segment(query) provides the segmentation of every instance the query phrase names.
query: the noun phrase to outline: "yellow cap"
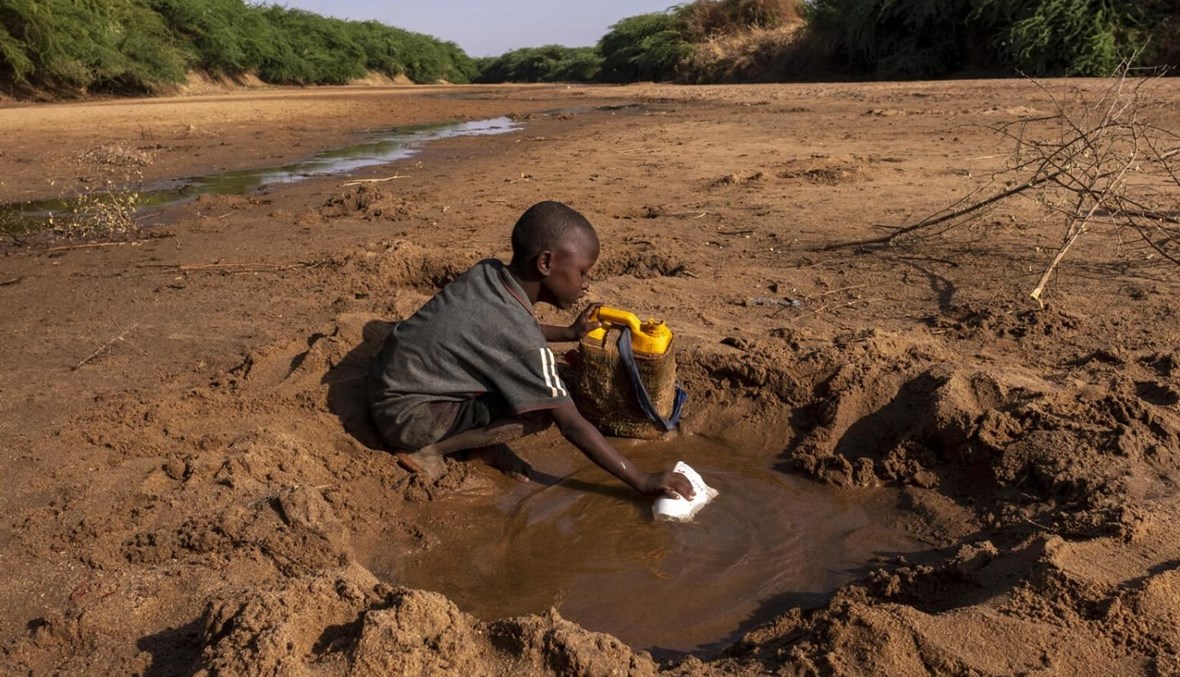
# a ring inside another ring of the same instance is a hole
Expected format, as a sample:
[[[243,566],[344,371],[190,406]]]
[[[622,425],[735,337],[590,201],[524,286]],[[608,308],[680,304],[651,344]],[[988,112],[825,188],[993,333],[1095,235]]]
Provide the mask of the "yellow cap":
[[[630,327],[632,338],[632,348],[635,353],[653,356],[662,356],[669,350],[673,337],[672,332],[663,321],[650,319],[642,322],[635,314],[623,310],[602,306],[592,318],[606,325],[625,326]],[[588,333],[586,337],[601,344],[605,339],[606,327],[601,327]]]

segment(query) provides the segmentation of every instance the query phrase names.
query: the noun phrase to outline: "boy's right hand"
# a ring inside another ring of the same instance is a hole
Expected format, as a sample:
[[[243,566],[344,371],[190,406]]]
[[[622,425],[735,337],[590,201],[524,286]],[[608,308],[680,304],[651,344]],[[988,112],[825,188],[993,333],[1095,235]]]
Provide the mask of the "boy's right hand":
[[[690,500],[696,495],[691,484],[685,476],[679,473],[668,471],[661,473],[654,473],[647,475],[640,493],[648,496],[657,498],[662,497],[673,497],[678,496]]]
[[[596,315],[599,308],[604,304],[600,302],[592,302],[585,308],[568,328],[568,330],[571,340],[579,340],[591,331],[602,326],[602,323],[596,319]]]

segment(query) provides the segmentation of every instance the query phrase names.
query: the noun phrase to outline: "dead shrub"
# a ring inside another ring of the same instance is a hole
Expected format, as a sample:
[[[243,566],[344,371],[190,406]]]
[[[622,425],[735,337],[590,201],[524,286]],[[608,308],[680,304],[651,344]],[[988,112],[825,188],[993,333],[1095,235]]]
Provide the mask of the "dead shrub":
[[[772,82],[801,69],[796,66],[801,62],[803,23],[795,22],[771,28],[755,28],[736,33],[721,34],[696,44],[683,65],[686,80],[698,82]]]
[[[143,178],[143,169],[153,163],[153,152],[119,142],[112,142],[97,146],[79,154],[74,160],[84,175],[87,187],[68,202],[67,213],[49,218],[50,232],[55,236],[68,239],[113,240],[128,238],[140,231],[137,215],[144,202],[144,196],[139,188]]]
[[[685,8],[684,19],[688,35],[693,42],[712,39],[718,36],[742,33],[756,29],[769,30],[787,23],[800,21],[802,16],[802,0],[699,0]]]
[[[152,151],[132,147],[116,142],[99,145],[80,154],[77,159],[81,165],[92,167],[142,167],[152,165],[153,157]]]

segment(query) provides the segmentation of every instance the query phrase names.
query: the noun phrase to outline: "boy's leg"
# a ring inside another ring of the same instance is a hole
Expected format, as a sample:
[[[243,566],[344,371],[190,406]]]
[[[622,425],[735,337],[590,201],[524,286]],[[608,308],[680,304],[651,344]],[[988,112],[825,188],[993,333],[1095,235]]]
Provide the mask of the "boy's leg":
[[[546,415],[531,417],[502,419],[480,428],[474,428],[457,432],[415,452],[400,455],[410,470],[423,472],[432,480],[441,476],[445,470],[444,457],[459,451],[499,446],[545,429],[551,423]],[[484,453],[491,457],[485,459],[508,474],[527,479],[527,464],[509,450],[498,449]]]

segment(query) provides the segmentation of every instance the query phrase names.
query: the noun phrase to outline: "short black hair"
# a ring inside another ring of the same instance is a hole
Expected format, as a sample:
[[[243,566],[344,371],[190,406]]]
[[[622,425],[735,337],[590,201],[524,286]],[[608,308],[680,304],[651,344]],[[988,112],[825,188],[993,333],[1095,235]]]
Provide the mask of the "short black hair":
[[[581,213],[562,203],[555,201],[542,201],[528,208],[519,218],[514,227],[511,237],[514,263],[524,263],[531,260],[546,250],[555,251],[571,236],[577,234],[591,235],[597,242],[597,235],[592,225]]]

